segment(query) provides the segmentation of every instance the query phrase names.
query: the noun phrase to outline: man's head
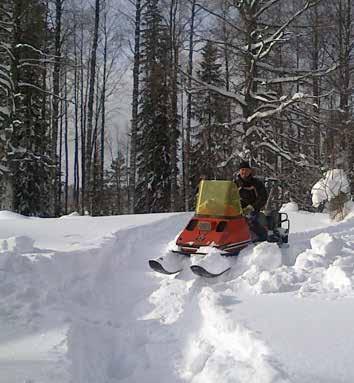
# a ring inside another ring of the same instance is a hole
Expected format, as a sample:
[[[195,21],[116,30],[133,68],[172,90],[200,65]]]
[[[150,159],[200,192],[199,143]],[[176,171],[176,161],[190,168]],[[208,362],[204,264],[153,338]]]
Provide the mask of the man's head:
[[[252,169],[248,162],[246,161],[242,161],[239,166],[239,173],[241,178],[244,179],[245,179],[251,176],[252,174]]]

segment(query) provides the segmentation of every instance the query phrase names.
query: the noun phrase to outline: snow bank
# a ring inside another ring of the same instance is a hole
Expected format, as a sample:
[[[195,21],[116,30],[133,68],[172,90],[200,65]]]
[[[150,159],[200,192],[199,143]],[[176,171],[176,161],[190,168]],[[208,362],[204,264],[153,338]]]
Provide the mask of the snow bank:
[[[4,220],[15,219],[20,220],[25,219],[29,219],[29,217],[24,216],[10,211],[4,210],[0,210],[0,220]]]
[[[354,257],[352,253],[347,254],[343,253],[344,241],[327,233],[322,233],[310,238],[309,242],[311,246],[298,254],[293,265],[283,265],[281,251],[276,244],[263,243],[259,244],[250,252],[244,252],[238,265],[239,269],[243,269],[239,276],[235,275],[234,285],[239,289],[257,294],[293,292],[297,291],[300,295],[319,294],[329,291],[342,294],[351,294],[354,277]]]
[[[288,275],[280,270],[287,268],[283,264],[281,251],[277,244],[264,242],[257,245],[252,249],[246,249],[241,253],[239,262],[236,266],[240,271],[240,276],[235,276],[235,284],[237,288],[247,292],[248,291],[257,294],[263,294],[284,291],[284,285],[289,282],[281,280],[284,278],[289,279]]]

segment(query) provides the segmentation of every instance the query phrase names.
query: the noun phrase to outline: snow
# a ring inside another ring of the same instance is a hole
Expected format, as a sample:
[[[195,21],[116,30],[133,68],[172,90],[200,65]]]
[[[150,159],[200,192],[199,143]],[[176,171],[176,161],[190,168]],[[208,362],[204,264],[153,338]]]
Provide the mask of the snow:
[[[347,177],[345,173],[342,169],[333,169],[326,172],[323,178],[320,179],[313,187],[311,192],[312,198],[313,206],[317,207],[324,201],[329,201],[339,195],[340,192],[349,193],[350,189],[350,185]]]
[[[0,220],[17,219],[22,220],[24,219],[28,219],[28,217],[23,216],[19,214],[9,211],[5,210],[1,210],[0,213]]]
[[[259,270],[273,270],[281,266],[282,262],[282,257],[281,252],[278,246],[274,243],[261,243],[255,247],[251,255],[247,259],[249,265],[256,265]]]
[[[221,256],[222,251],[214,248],[204,247],[199,248],[200,253],[205,252],[207,253],[205,257],[192,257],[191,261],[191,265],[199,265],[205,268],[209,271],[213,273],[219,273],[228,268],[232,266],[234,259],[227,257]]]
[[[268,117],[280,112],[290,105],[300,100],[305,96],[301,93],[295,93],[290,99],[281,101],[280,105],[279,105],[268,110],[263,112],[257,111],[247,118],[247,122],[249,123],[256,119],[260,119]],[[284,81],[294,81],[295,79],[290,78],[286,80],[282,79]],[[272,80],[269,82],[276,82],[276,80]]]
[[[282,206],[281,211],[284,212],[296,212],[300,209],[299,208],[297,203],[292,201],[292,202],[287,203]]]
[[[354,333],[352,326],[354,319],[354,215],[339,223],[332,223],[326,214],[304,212],[289,203],[282,210],[289,215],[291,231],[288,248],[281,248],[271,242],[252,245],[242,251],[238,257],[222,257],[216,249],[204,248],[208,255],[183,259],[183,271],[176,276],[161,275],[150,271],[147,260],[165,255],[175,248],[175,240],[190,218],[192,213],[133,215],[98,218],[73,214],[57,219],[28,218],[6,211],[0,211],[0,383],[136,383],[140,382],[199,383],[219,382],[226,383],[350,383],[354,381]],[[231,266],[230,271],[215,279],[201,279],[189,271],[190,264],[199,264],[216,271]],[[177,259],[171,255],[171,266]]]
[[[127,215],[118,217],[105,217],[98,219],[88,216],[78,216],[75,214],[64,216],[58,219],[52,219],[30,218],[6,211],[0,211],[0,221],[6,220],[6,225],[1,225],[0,238],[8,238],[20,233],[19,235],[25,235],[33,239],[36,247],[47,249],[68,251],[73,250],[79,250],[83,248],[96,248],[100,246],[100,243],[111,237],[115,232],[139,225],[148,224],[160,220],[166,216],[162,214],[138,215],[133,216]]]

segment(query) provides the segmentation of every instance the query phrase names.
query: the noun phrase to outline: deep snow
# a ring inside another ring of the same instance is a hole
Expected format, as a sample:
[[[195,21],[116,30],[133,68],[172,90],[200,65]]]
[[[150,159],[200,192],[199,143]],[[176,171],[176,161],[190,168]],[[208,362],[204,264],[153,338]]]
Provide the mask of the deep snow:
[[[163,254],[173,246],[175,237],[188,221],[191,213],[139,215],[96,218],[68,216],[57,219],[41,219],[27,218],[8,212],[0,211],[0,383],[141,383],[213,383],[273,383],[277,382],[310,383],[350,383],[354,381],[354,330],[354,215],[337,224],[330,223],[327,215],[299,212],[288,205],[287,210],[291,220],[290,247],[281,250],[274,244],[263,243],[247,248],[236,258],[220,259],[233,267],[229,272],[213,280],[206,280],[195,276],[187,269],[191,261],[185,260],[185,269],[177,276],[161,276],[149,270],[147,260]],[[219,253],[211,252],[203,261],[212,266],[220,264]]]

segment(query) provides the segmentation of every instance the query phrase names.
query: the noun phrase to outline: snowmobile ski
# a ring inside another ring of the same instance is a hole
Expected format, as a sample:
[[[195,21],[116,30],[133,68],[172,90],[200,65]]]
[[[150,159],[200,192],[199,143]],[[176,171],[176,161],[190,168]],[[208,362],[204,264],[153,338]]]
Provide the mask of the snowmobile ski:
[[[225,273],[231,269],[231,267],[229,267],[222,271],[218,273],[213,273],[207,270],[201,266],[197,265],[194,265],[190,266],[192,272],[197,275],[201,277],[210,278],[214,278],[219,276]]]
[[[149,266],[156,272],[168,275],[173,275],[178,273],[182,271],[182,268],[175,271],[169,271],[165,269],[161,263],[157,260],[149,260]]]

